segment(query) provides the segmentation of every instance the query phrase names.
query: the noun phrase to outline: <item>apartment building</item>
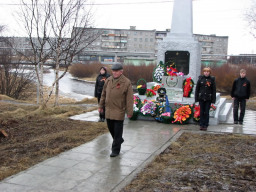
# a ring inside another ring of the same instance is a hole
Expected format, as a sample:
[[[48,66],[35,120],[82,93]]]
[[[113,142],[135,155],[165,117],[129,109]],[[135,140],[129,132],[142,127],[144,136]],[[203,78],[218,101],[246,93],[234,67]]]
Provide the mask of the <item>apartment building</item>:
[[[202,49],[201,50],[201,59],[202,63],[207,64],[212,63],[210,62],[220,63],[227,62],[228,46],[228,36],[205,35],[201,34],[193,34],[193,36],[200,44]],[[156,31],[156,41],[157,43],[163,40],[164,36],[165,38],[167,34],[170,30],[167,29],[166,31]]]
[[[96,39],[88,46],[81,52],[79,53],[75,59],[75,63],[76,62],[84,63],[92,61],[97,61],[101,62],[105,64],[112,64],[118,62],[128,64],[130,63],[135,65],[157,63],[158,42],[159,44],[171,29],[167,29],[166,31],[146,30],[137,30],[135,26],[130,26],[130,29],[121,29],[99,28],[86,28],[87,34],[98,34]],[[198,40],[202,46],[202,62],[222,61],[222,62],[227,60],[228,41],[228,36],[205,35],[193,34],[194,38]],[[14,37],[13,40],[19,49],[26,53],[31,54],[31,46],[28,38],[18,37]],[[79,30],[79,28],[75,28],[74,30]],[[47,45],[45,48],[48,49]]]
[[[226,63],[227,62],[228,46],[228,36],[216,36],[215,34],[211,35],[193,34],[194,38],[200,42],[202,48],[201,52],[202,56],[201,60],[203,61],[201,62],[206,64],[210,62],[214,62],[218,64]]]
[[[94,30],[101,31],[101,35],[89,46],[82,52],[78,55],[77,60],[80,62],[95,61],[99,61],[106,64],[111,64],[115,62],[128,63],[138,64],[143,63],[155,63],[156,59],[155,50],[156,43],[155,36],[155,30],[136,30],[136,26],[131,26],[130,29],[120,29],[98,28],[88,28],[88,30]]]
[[[166,31],[146,30],[136,30],[136,26],[131,26],[130,29],[117,29],[99,28],[89,29],[92,30],[101,30],[101,35],[91,46],[84,50],[84,52],[79,55],[77,59],[81,62],[92,61],[99,61],[103,63],[111,63],[115,62],[128,63],[132,63],[138,65],[141,63],[149,64],[150,63],[156,63],[157,58],[157,52],[158,42],[159,44],[171,29],[167,29]],[[199,41],[202,47],[202,62],[206,63],[211,62],[227,62],[228,36],[205,35],[197,34],[193,34],[194,38]]]

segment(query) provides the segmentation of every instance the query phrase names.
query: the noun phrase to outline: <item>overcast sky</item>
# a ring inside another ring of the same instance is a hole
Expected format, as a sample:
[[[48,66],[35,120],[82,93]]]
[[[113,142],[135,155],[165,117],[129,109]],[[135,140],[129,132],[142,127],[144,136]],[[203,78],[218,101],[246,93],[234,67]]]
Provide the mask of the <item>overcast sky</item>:
[[[249,32],[249,28],[244,16],[245,12],[252,6],[252,2],[256,2],[256,0],[193,0],[193,34],[203,34],[207,35],[214,34],[218,36],[229,36],[228,54],[256,54],[256,40]],[[93,3],[92,9],[94,13],[95,27],[102,28],[129,29],[132,26],[136,26],[136,29],[147,30],[165,30],[171,28],[173,4],[174,0],[96,0],[88,0],[88,4]],[[8,25],[8,32],[10,35],[23,36],[13,16],[13,14],[18,5],[11,5],[14,4],[19,4],[20,0],[0,0],[0,24]]]

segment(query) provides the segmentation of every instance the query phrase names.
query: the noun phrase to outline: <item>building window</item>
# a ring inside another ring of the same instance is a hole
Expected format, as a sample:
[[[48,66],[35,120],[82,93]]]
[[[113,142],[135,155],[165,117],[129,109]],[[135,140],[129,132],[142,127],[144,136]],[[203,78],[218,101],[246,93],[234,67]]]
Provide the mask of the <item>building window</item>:
[[[137,38],[134,38],[134,41],[137,42]]]

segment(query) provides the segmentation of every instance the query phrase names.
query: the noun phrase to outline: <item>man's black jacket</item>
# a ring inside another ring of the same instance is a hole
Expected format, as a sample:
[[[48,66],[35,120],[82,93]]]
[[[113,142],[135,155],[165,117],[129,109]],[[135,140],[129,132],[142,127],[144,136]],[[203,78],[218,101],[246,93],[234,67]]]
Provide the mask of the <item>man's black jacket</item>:
[[[231,94],[232,99],[234,96],[234,98],[243,99],[249,99],[250,95],[250,82],[246,77],[242,78],[240,77],[236,79],[235,80],[233,83]]]

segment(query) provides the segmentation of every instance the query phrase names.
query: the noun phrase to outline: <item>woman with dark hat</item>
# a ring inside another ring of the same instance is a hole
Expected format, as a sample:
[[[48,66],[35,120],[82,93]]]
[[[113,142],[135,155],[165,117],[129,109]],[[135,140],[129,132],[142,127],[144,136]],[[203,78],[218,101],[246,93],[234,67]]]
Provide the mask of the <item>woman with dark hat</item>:
[[[107,72],[106,68],[105,67],[101,67],[100,70],[100,72],[96,79],[96,81],[94,95],[98,100],[98,104],[100,102],[101,94],[103,89],[104,83],[105,85],[105,80],[110,76]],[[103,112],[99,113],[99,120],[97,121],[101,122],[104,122],[105,120],[105,109],[103,109]]]

